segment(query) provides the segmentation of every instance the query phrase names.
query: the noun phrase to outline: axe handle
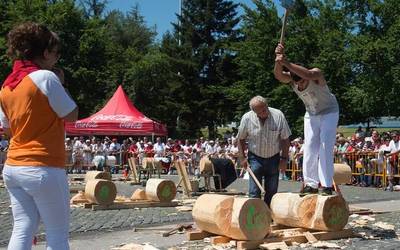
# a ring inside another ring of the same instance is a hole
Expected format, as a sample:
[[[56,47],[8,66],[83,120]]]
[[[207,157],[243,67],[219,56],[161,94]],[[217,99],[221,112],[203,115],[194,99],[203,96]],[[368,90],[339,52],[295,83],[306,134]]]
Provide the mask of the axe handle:
[[[257,185],[261,191],[261,192],[265,194],[265,190],[264,189],[254,174],[249,165],[246,169],[251,177],[252,177],[254,181]]]
[[[285,34],[286,26],[288,15],[288,11],[286,8],[285,11],[283,21],[281,33],[280,40],[280,44],[284,44],[284,38]]]

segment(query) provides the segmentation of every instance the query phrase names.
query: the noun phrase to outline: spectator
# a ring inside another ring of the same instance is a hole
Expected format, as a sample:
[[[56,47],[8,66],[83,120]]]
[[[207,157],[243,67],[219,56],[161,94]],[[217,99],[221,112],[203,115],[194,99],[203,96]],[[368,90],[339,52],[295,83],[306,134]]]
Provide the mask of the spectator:
[[[47,249],[65,250],[69,248],[68,239],[69,235],[70,213],[69,200],[70,196],[67,176],[65,172],[65,138],[64,121],[75,122],[79,113],[77,106],[62,85],[64,80],[62,70],[54,67],[60,57],[61,42],[57,34],[49,30],[46,26],[30,22],[25,22],[15,27],[9,32],[7,37],[8,55],[14,60],[12,73],[6,78],[0,93],[1,106],[0,111],[0,119],[6,134],[12,138],[3,174],[5,182],[11,201],[11,207],[14,219],[12,235],[7,249],[31,249],[33,237],[39,227],[39,222],[43,221],[46,232]]]

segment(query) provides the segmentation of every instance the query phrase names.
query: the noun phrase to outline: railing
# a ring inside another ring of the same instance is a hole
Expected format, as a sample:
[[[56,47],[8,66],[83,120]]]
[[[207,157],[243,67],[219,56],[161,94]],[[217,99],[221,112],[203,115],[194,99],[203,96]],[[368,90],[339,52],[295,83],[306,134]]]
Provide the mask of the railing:
[[[372,185],[386,187],[388,182],[389,181],[395,178],[400,178],[400,163],[398,155],[388,157],[374,152],[354,152],[350,153],[336,153],[334,156],[334,163],[346,163],[351,167],[352,173],[352,183],[348,184]],[[290,176],[291,180],[299,180],[302,176],[302,160],[300,159],[289,160],[286,172],[287,176]]]

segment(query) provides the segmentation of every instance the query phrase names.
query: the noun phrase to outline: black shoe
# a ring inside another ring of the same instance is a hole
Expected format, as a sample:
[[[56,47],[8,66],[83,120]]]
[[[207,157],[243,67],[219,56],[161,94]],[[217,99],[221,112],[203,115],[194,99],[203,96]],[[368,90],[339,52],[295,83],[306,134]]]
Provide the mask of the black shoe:
[[[321,192],[321,195],[324,196],[328,196],[333,194],[333,188],[331,187],[324,187]]]
[[[313,188],[309,186],[306,185],[302,191],[301,193],[300,191],[300,196],[302,197],[306,195],[312,194],[316,194],[318,193],[318,189],[317,188]]]

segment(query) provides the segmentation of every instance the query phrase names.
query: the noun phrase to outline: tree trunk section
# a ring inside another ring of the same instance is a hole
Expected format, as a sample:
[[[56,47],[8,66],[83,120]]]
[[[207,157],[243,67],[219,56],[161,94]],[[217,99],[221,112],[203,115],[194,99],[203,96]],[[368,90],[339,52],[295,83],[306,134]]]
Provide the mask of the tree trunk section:
[[[146,192],[142,189],[136,189],[132,195],[130,199],[133,200],[145,200],[147,199]]]
[[[229,229],[225,235],[236,240],[260,240],[264,238],[270,232],[271,216],[271,211],[263,200],[254,198],[241,198],[235,197],[232,210],[232,217]]]
[[[88,171],[87,173],[86,171],[85,180],[86,182],[90,180],[98,179],[102,179],[111,181],[111,174],[109,172],[97,171]]]
[[[195,222],[198,228],[205,231],[219,235],[226,235],[230,227],[231,221],[232,209],[234,201],[234,197],[225,195],[213,194],[203,194],[197,199],[195,204],[193,208],[192,215]]]
[[[271,205],[272,215],[274,222],[287,226],[307,228],[316,230],[331,231],[337,231],[342,230],[347,223],[349,216],[349,210],[346,201],[341,197],[336,195],[328,196],[322,196],[317,194],[300,197],[299,194],[291,193],[277,193],[272,197]]]
[[[208,156],[204,156],[200,159],[199,168],[201,174],[212,174],[213,172],[213,168],[214,168],[212,163]]]
[[[100,179],[96,179],[94,180],[90,180],[86,183],[85,190],[85,197],[91,202],[96,204],[105,205],[112,204],[115,199],[117,191],[115,185],[112,181]]]
[[[146,190],[145,192],[148,200],[149,199],[155,201],[165,202],[169,202],[173,200],[175,198],[176,194],[176,186],[174,182],[170,180],[161,179],[157,179],[153,178],[155,179],[149,179],[146,184]]]
[[[336,163],[334,165],[334,176],[333,178],[335,182],[335,184],[339,185],[340,184],[344,184],[351,183],[352,172],[350,166],[346,164],[342,164]]]
[[[144,157],[146,158],[143,158],[142,164],[142,168],[145,169],[161,169],[162,167],[161,162],[157,161],[153,158],[149,157]]]

